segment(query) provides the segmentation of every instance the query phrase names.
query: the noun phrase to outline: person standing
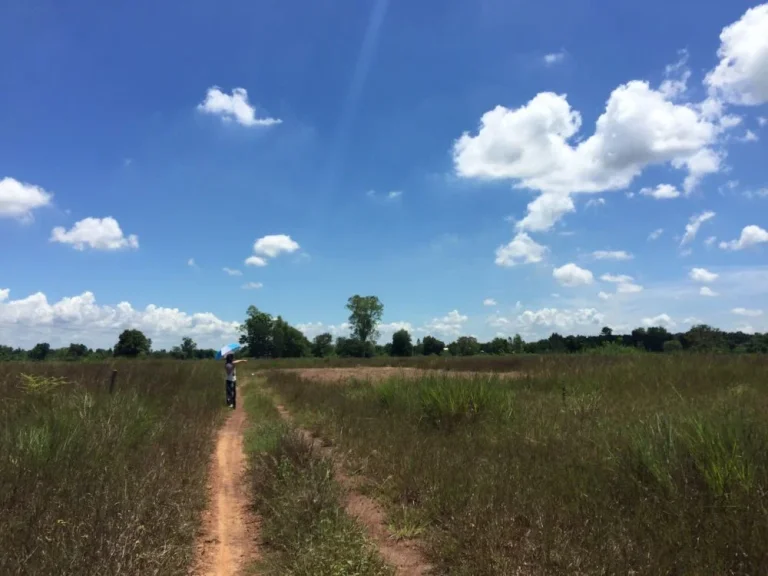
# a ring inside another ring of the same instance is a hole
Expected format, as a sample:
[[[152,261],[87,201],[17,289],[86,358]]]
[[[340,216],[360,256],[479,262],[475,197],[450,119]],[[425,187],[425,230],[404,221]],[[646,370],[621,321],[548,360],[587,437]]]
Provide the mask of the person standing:
[[[236,409],[236,383],[237,379],[236,372],[236,365],[248,361],[244,359],[234,360],[234,355],[230,353],[226,355],[225,359],[226,381],[226,398],[227,406],[233,409]]]

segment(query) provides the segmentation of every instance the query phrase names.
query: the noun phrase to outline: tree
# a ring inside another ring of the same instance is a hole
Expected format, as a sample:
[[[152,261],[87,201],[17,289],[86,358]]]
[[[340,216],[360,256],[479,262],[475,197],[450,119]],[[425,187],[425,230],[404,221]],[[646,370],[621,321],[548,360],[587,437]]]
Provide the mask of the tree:
[[[510,344],[505,338],[497,337],[491,341],[485,344],[484,347],[485,352],[488,353],[498,355],[507,354],[510,350]]]
[[[609,326],[608,328],[607,326],[602,328],[601,332],[601,336],[605,338],[609,338],[613,335],[613,331]]]
[[[684,334],[684,339],[689,349],[696,352],[727,352],[729,347],[726,341],[724,333],[717,329],[704,324],[700,324],[691,327],[688,332]]]
[[[522,338],[519,334],[515,334],[515,335],[512,341],[512,351],[515,353],[523,353],[525,349],[525,344]]]
[[[46,343],[38,343],[29,351],[28,356],[30,360],[41,361],[45,360],[48,355],[50,354],[51,350],[50,344]]]
[[[411,336],[407,330],[401,329],[394,333],[392,339],[391,356],[404,357],[413,355],[413,346]]]
[[[247,317],[245,321],[239,328],[241,334],[239,342],[248,346],[250,356],[255,358],[272,356],[272,348],[273,344],[272,337],[272,316],[251,305],[247,310]]]
[[[66,353],[66,357],[70,359],[80,359],[90,354],[90,351],[86,345],[82,344],[71,343],[68,348]]]
[[[313,340],[311,348],[313,356],[320,358],[331,356],[334,350],[333,343],[333,336],[329,333],[318,334]]]
[[[424,338],[422,343],[424,355],[441,355],[445,348],[445,343],[437,338],[428,335]]]
[[[677,353],[682,351],[683,347],[680,341],[676,339],[671,340],[664,341],[663,348],[664,353]]]
[[[305,335],[300,331],[294,327],[289,325],[280,315],[274,321],[272,327],[272,356],[276,358],[285,357],[300,357],[309,356],[311,346]]]
[[[120,335],[117,343],[114,348],[113,355],[116,357],[122,356],[134,358],[142,354],[146,355],[150,353],[151,349],[151,339],[147,338],[141,330],[133,329],[126,329]]]
[[[453,356],[470,356],[478,354],[480,351],[480,346],[476,338],[469,336],[464,336],[459,338],[454,342],[449,345],[449,350]]]
[[[180,349],[182,353],[184,358],[189,359],[194,359],[196,355],[197,348],[197,344],[189,337],[183,337]]]
[[[352,336],[357,339],[365,345],[370,341],[375,340],[378,335],[376,329],[383,315],[383,305],[376,296],[364,296],[354,295],[348,299],[346,307],[350,311],[349,322],[352,328]]]

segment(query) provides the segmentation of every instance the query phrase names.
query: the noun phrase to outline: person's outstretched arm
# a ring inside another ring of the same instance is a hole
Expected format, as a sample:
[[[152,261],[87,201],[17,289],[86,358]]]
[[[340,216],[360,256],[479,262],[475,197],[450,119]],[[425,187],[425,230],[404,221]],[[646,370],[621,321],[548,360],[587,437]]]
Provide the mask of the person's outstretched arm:
[[[235,360],[231,363],[235,364],[248,362],[247,361],[247,359],[237,359],[239,360]]]

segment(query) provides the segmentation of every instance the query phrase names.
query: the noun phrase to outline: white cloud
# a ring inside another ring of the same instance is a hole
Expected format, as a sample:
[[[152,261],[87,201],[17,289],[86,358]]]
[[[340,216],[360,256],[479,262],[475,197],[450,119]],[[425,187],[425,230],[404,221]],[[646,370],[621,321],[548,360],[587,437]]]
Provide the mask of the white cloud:
[[[460,314],[458,310],[454,310],[442,318],[434,318],[424,326],[424,330],[430,334],[448,337],[454,337],[459,336],[464,325],[469,318],[465,315]]]
[[[716,68],[706,76],[705,83],[714,97],[721,98],[730,103],[742,105],[757,105],[768,102],[768,3],[747,10],[739,20],[723,29],[720,35],[721,44],[718,50],[720,61]]]
[[[744,136],[739,139],[740,141],[745,142],[755,142],[759,140],[759,138],[753,131],[749,130],[747,130],[744,135]]]
[[[6,344],[28,347],[39,341],[48,341],[53,346],[62,346],[72,342],[81,342],[93,347],[112,347],[123,329],[137,328],[153,339],[153,348],[167,347],[178,343],[182,336],[191,336],[202,346],[217,347],[222,341],[234,339],[238,332],[238,322],[225,322],[211,313],[186,313],[174,308],[167,308],[151,304],[142,310],[133,308],[129,302],[122,302],[114,306],[98,305],[93,292],[85,292],[77,296],[63,298],[56,303],[49,303],[45,294],[39,292],[18,300],[9,300],[7,289],[3,298],[0,291],[0,337]]]
[[[617,293],[629,294],[636,293],[643,291],[643,287],[639,285],[629,282],[623,282],[618,284],[616,289]]]
[[[394,190],[389,192],[388,191],[387,197],[389,200],[393,200],[398,198],[402,196],[402,191],[398,190]]]
[[[763,188],[753,191],[745,191],[744,196],[751,199],[756,198],[768,198],[768,187]]]
[[[267,265],[266,259],[256,256],[249,256],[244,262],[246,265],[251,266],[262,267]]]
[[[490,298],[488,298],[483,301],[483,305],[486,306],[495,306],[498,304],[497,303],[494,299]]]
[[[602,281],[614,283],[628,283],[633,281],[633,277],[626,275],[621,275],[603,274],[600,278]]]
[[[227,267],[225,267],[222,269],[227,275],[232,276],[242,276],[242,271],[236,269],[232,269]]]
[[[716,241],[716,236],[709,236],[704,242],[705,245],[709,247],[713,245]]]
[[[542,261],[548,250],[548,248],[537,243],[533,240],[524,232],[520,232],[515,236],[511,242],[506,245],[499,246],[495,252],[496,256],[495,263],[500,266],[511,267],[521,263],[536,263]]]
[[[705,222],[715,217],[715,212],[711,211],[706,211],[696,215],[691,216],[688,223],[685,228],[685,233],[680,244],[681,246],[687,244],[695,238],[701,225]]]
[[[742,307],[738,307],[731,310],[733,314],[742,316],[751,317],[757,317],[762,315],[764,311],[757,309],[747,309]]]
[[[671,199],[678,198],[681,194],[675,187],[669,184],[661,184],[654,188],[644,188],[640,190],[640,194],[658,199]]]
[[[282,253],[292,253],[300,249],[299,244],[293,240],[287,235],[281,234],[279,235],[268,235],[258,239],[254,244],[253,249],[254,253],[258,255],[273,258],[277,257]]]
[[[768,118],[762,116],[757,118],[758,125],[761,127],[764,127],[767,123],[768,125]]]
[[[403,193],[401,190],[392,190],[384,194],[378,194],[375,190],[371,189],[366,192],[366,196],[370,198],[379,202],[392,202],[402,197]]]
[[[679,51],[680,58],[673,64],[665,66],[665,79],[660,86],[659,90],[668,100],[674,100],[683,96],[687,90],[687,83],[690,78],[691,72],[687,65],[689,56],[687,50],[684,49]]]
[[[249,282],[242,285],[242,288],[247,290],[258,289],[262,288],[263,284],[259,282]]]
[[[708,287],[706,286],[702,286],[699,292],[701,296],[712,297],[718,296],[719,294]]]
[[[548,230],[564,215],[575,211],[575,206],[570,196],[561,194],[542,194],[527,205],[528,213],[525,218],[516,224],[518,230],[539,231],[544,231]]]
[[[562,62],[565,58],[565,51],[558,51],[560,52],[550,53],[545,55],[543,59],[545,64],[549,66]]]
[[[604,316],[594,308],[584,308],[572,310],[568,310],[553,308],[545,308],[536,311],[526,310],[517,317],[517,324],[524,328],[532,328],[537,326],[565,330],[570,330],[577,327],[590,326],[596,326],[604,323]]]
[[[649,234],[648,239],[649,240],[655,240],[659,238],[663,233],[665,231],[661,228],[658,228]]]
[[[249,103],[247,91],[243,88],[234,88],[231,95],[222,92],[219,87],[214,86],[208,89],[204,101],[197,106],[198,111],[218,116],[225,122],[235,121],[239,124],[246,127],[269,126],[280,124],[282,120],[270,117],[262,118],[257,118],[255,108]]]
[[[604,198],[600,197],[601,198],[591,199],[587,201],[586,206],[587,208],[601,206],[606,204],[606,202]]]
[[[50,241],[71,245],[78,250],[83,250],[87,247],[97,250],[103,250],[108,251],[124,249],[139,249],[138,237],[132,234],[126,237],[115,219],[111,217],[101,218],[88,217],[78,222],[69,231],[62,227],[57,227],[52,230]]]
[[[194,258],[189,258],[187,262],[187,265],[190,267],[197,268],[198,266]]]
[[[611,251],[599,250],[592,253],[593,258],[600,260],[614,260],[621,261],[630,260],[635,257],[631,254],[624,251]]]
[[[689,273],[689,277],[694,281],[704,283],[710,283],[715,281],[720,276],[717,274],[709,271],[703,268],[693,268]]]
[[[612,295],[603,291],[601,291],[598,293],[598,297],[603,300],[607,300],[611,298],[613,296]]]
[[[743,228],[739,239],[720,243],[720,248],[733,251],[740,250],[763,243],[768,242],[768,231],[765,230],[755,225],[750,225]]]
[[[31,184],[23,183],[9,177],[4,177],[0,182],[0,218],[8,217],[24,221],[31,221],[33,210],[50,205],[53,195],[47,192],[42,188]]]
[[[311,339],[320,334],[325,333],[329,333],[335,337],[348,335],[350,330],[350,325],[346,322],[337,325],[331,324],[326,324],[319,322],[309,322],[307,323],[301,323],[296,325],[296,328],[303,332],[307,338]]]
[[[569,263],[553,270],[553,276],[562,286],[573,287],[592,284],[594,280],[592,272],[582,268],[573,263]]]
[[[642,319],[642,324],[647,327],[656,327],[658,326],[668,328],[672,328],[676,326],[675,322],[670,316],[665,313],[652,317],[647,317]]]
[[[572,146],[570,141],[581,129],[581,115],[571,108],[565,96],[547,92],[538,94],[522,107],[512,110],[499,105],[482,116],[479,129],[475,135],[466,132],[454,143],[453,156],[456,173],[465,178],[516,180],[518,187],[540,191],[548,199],[528,204],[529,214],[519,225],[524,230],[546,229],[572,208],[563,198],[575,193],[592,193],[626,188],[646,166],[670,163],[676,168],[687,168],[689,177],[687,188],[691,188],[701,176],[719,167],[719,156],[708,147],[714,144],[721,128],[709,120],[695,106],[673,103],[663,94],[641,81],[631,81],[616,88],[610,96],[604,112],[597,121],[594,134]]]
[[[9,298],[10,290],[11,289],[0,289],[0,303],[4,302],[5,301]]]

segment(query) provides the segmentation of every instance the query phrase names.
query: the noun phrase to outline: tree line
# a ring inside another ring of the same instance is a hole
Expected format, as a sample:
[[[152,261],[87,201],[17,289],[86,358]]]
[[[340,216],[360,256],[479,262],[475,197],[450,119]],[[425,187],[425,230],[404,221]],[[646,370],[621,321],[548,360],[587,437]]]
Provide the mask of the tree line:
[[[609,327],[604,327],[597,336],[551,334],[548,338],[526,343],[519,334],[512,337],[496,337],[484,343],[471,336],[461,336],[448,343],[430,335],[415,341],[407,330],[401,329],[393,334],[390,343],[378,344],[379,328],[384,308],[378,297],[356,295],[349,298],[346,305],[350,334],[335,337],[329,332],[320,334],[309,340],[305,334],[279,316],[275,317],[251,305],[247,310],[245,320],[239,327],[241,348],[237,355],[256,358],[343,357],[362,357],[385,356],[402,357],[428,355],[470,356],[479,354],[610,353],[665,352],[768,353],[768,334],[747,334],[743,332],[728,332],[703,324],[694,326],[685,332],[671,333],[663,327],[636,328],[628,334],[615,335]],[[152,350],[152,340],[137,328],[121,332],[116,344],[110,349],[92,349],[82,344],[73,343],[66,347],[54,349],[47,343],[39,343],[29,350],[0,345],[0,360],[99,360],[111,357],[145,358],[210,359],[215,357],[216,350],[200,348],[190,337],[184,337],[179,345],[169,349]]]

